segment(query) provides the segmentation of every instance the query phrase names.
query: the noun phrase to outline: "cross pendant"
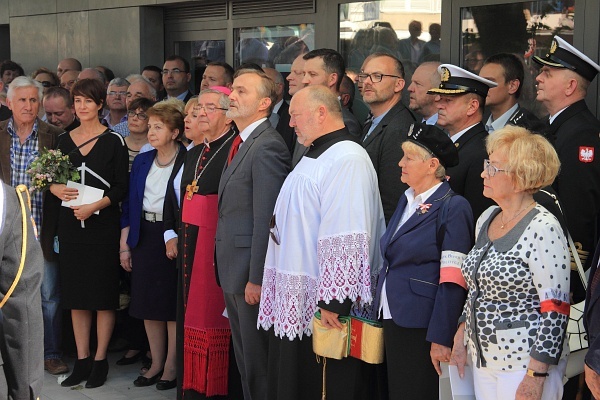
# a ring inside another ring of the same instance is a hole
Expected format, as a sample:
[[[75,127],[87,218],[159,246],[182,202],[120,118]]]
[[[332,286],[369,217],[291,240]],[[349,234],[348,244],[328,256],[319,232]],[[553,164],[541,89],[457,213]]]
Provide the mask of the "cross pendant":
[[[187,185],[186,188],[186,196],[188,200],[192,200],[193,194],[198,192],[199,187],[197,185],[197,180],[193,180],[192,183]]]

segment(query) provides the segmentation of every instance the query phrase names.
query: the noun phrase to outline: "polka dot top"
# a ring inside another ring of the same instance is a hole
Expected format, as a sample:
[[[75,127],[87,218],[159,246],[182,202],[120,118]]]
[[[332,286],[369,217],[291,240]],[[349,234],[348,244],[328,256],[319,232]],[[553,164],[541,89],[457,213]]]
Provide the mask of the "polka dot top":
[[[527,368],[530,357],[553,366],[569,351],[562,352],[569,311],[569,288],[570,262],[567,243],[559,223],[554,216],[542,206],[538,205],[530,211],[505,235],[492,242],[487,235],[489,224],[501,210],[498,206],[491,207],[480,216],[476,228],[477,236],[475,245],[462,264],[462,272],[468,286],[468,295],[463,314],[466,321],[466,331],[465,340],[473,357],[474,365],[500,370],[521,370]]]

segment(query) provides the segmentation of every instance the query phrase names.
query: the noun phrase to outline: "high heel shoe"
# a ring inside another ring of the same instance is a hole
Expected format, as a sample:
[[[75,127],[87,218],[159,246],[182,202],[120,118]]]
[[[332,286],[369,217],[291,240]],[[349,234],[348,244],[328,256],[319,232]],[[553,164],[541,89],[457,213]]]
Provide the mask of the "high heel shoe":
[[[163,371],[160,371],[155,375],[149,378],[141,375],[133,382],[135,387],[144,387],[154,385],[159,379],[163,373]]]
[[[93,367],[85,386],[87,388],[96,388],[102,386],[105,382],[107,378],[109,367],[107,359],[101,360],[94,360]]]
[[[77,359],[74,365],[72,374],[67,378],[61,382],[61,386],[66,387],[74,386],[78,384],[82,381],[88,378],[92,370],[93,360],[92,355],[84,359]]]

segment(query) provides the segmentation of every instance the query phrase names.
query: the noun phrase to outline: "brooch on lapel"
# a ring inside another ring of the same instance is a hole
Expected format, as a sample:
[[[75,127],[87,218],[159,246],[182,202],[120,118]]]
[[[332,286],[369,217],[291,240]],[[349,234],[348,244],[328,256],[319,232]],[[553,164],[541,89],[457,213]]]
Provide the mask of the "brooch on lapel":
[[[432,204],[421,203],[418,207],[416,211],[417,211],[417,215],[421,215],[427,213]]]

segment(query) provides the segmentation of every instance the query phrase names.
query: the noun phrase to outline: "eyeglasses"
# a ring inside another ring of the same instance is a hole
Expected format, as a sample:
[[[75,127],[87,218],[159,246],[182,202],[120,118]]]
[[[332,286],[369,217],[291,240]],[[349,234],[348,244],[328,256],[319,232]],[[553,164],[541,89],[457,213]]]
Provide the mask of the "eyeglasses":
[[[55,85],[52,82],[48,81],[37,81],[41,83],[44,88],[52,87]]]
[[[127,94],[127,92],[121,91],[118,92],[114,91],[110,91],[106,93],[108,94],[106,95],[111,96],[120,96],[125,97]]]
[[[270,221],[270,235],[271,239],[276,243],[274,244],[280,245],[280,237],[276,223],[276,217],[274,213]]]
[[[128,118],[133,118],[134,116],[141,120],[146,120],[148,119],[148,115],[144,112],[137,113],[134,111],[128,111],[127,116],[128,114]]]
[[[508,173],[508,170],[497,168],[495,165],[491,164],[490,160],[486,159],[484,161],[483,168],[489,177],[493,177],[499,172],[503,172]]]
[[[218,107],[217,107],[214,105],[208,105],[200,106],[202,105],[197,105],[195,106],[194,107],[194,111],[198,112],[202,109],[204,109],[206,114],[210,114],[215,112],[217,110],[221,110],[226,111],[229,109]]]
[[[366,81],[368,77],[369,78],[370,78],[373,83],[378,83],[382,81],[383,77],[388,77],[401,78],[400,76],[387,74],[375,73],[369,74],[363,73],[357,75],[358,77],[358,81],[362,83]]]
[[[162,70],[162,75],[170,75],[168,74],[174,75],[182,73],[187,73],[184,71],[179,70],[181,69],[175,68],[171,70],[165,69]]]

